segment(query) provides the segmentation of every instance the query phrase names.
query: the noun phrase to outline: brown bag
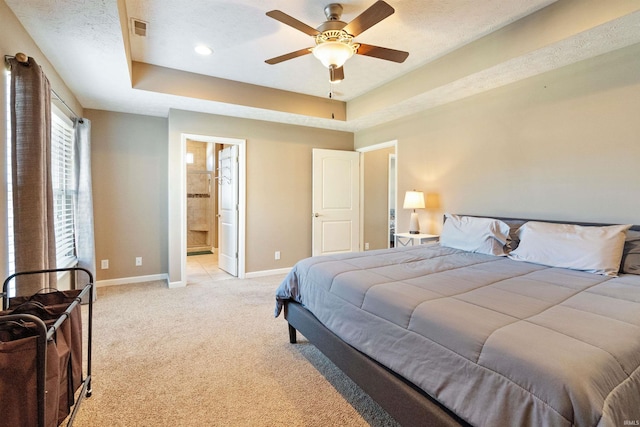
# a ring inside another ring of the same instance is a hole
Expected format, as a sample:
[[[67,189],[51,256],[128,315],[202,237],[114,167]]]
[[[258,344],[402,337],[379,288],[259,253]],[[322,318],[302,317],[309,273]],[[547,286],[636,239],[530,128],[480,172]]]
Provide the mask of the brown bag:
[[[82,320],[81,307],[78,303],[72,311],[69,318],[70,328],[70,335],[67,340],[71,351],[71,386],[72,390],[71,397],[71,404],[73,404],[73,398],[74,394],[82,384],[83,377],[82,366],[82,356],[83,350],[82,345]],[[35,294],[29,297],[15,297],[10,300],[10,308],[13,308],[27,301],[35,301],[40,303],[55,313],[63,313],[71,303],[77,299],[82,290],[70,290],[66,291],[59,291]]]
[[[37,350],[38,332],[33,323],[18,324],[14,322],[7,322],[1,323],[2,318],[0,317],[0,415],[0,427],[32,427],[38,425],[37,367]],[[58,425],[59,386],[59,359],[55,341],[48,341],[46,355],[47,355],[45,388],[46,392],[45,405],[45,427],[53,427]]]
[[[59,368],[58,419],[58,423],[62,423],[69,414],[74,400],[74,390],[72,389],[71,372],[71,340],[73,339],[70,320],[66,319],[59,327],[56,331],[53,336],[56,345],[54,349],[57,355],[57,361]],[[11,314],[31,314],[41,319],[49,329],[58,320],[63,312],[68,308],[69,304],[59,304],[55,306],[45,306],[33,299],[25,302],[10,310]]]

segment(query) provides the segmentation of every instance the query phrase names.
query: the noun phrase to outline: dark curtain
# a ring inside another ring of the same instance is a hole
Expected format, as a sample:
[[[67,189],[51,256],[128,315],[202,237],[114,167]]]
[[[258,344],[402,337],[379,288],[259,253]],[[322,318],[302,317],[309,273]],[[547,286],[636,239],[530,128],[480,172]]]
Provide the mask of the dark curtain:
[[[11,68],[11,140],[14,230],[15,270],[19,272],[23,271],[56,268],[56,259],[54,217],[51,172],[51,93],[49,81],[38,64],[30,57],[27,63],[21,63],[13,59],[9,60]],[[20,277],[16,284],[16,295],[27,295],[35,293],[46,287],[55,287],[56,274]]]

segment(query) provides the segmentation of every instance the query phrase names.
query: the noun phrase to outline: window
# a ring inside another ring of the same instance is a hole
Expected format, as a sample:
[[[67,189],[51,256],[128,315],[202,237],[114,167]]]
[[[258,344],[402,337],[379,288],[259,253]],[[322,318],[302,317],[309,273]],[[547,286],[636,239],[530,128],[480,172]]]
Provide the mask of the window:
[[[52,107],[51,161],[52,181],[54,204],[54,218],[55,226],[57,266],[60,268],[69,266],[74,263],[76,258],[75,249],[74,194],[74,181],[75,177],[73,156],[74,150],[73,143],[74,131],[72,122],[65,116]]]
[[[11,78],[10,73],[7,69],[5,72],[6,92],[6,147],[7,157],[6,161],[7,181],[7,259],[7,275],[15,274],[15,255],[13,241],[14,236],[13,229],[12,181],[11,146],[11,105],[10,101],[11,87]],[[14,289],[14,283],[10,282],[10,294],[13,295]]]

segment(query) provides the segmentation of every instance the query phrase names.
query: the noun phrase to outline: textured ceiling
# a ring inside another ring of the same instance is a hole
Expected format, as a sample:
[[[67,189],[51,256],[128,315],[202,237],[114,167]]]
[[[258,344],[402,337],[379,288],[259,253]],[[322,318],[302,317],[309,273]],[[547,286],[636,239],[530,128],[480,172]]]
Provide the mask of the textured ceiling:
[[[326,96],[329,91],[328,73],[311,54],[275,65],[265,64],[266,59],[300,49],[313,46],[313,38],[266,16],[266,11],[278,9],[315,28],[326,20],[323,10],[328,0],[299,1],[281,0],[263,1],[248,0],[232,1],[190,0],[186,8],[184,0],[126,0],[128,15],[149,22],[149,37],[143,41],[138,37],[132,37],[133,60],[317,96]],[[336,89],[339,99],[351,99],[439,56],[490,32],[554,1],[550,0],[459,0],[455,1],[387,0],[397,12],[357,37],[358,41],[410,52],[409,58],[402,64],[361,56],[356,56],[349,60],[345,68],[346,79]],[[373,4],[374,0],[342,2],[344,9],[342,20],[347,23]],[[207,44],[215,53],[205,58],[194,55],[193,46],[198,43]]]
[[[640,41],[640,13],[634,13],[576,34],[534,51],[527,52],[445,84],[390,103],[385,107],[345,122],[232,104],[132,89],[117,0],[5,0],[29,33],[84,107],[167,117],[169,108],[181,109],[334,129],[355,131],[540,73]],[[222,1],[210,0],[122,0],[127,18],[133,17],[149,22],[147,38],[129,35],[132,60],[231,80],[327,98],[330,89],[327,71],[311,54],[275,65],[266,65],[263,60],[313,45],[311,37],[266,16],[265,11],[278,9],[315,28],[325,20],[323,10],[327,1],[247,0]],[[554,0],[386,0],[396,10],[394,14],[357,37],[356,41],[410,52],[409,58],[402,64],[356,55],[345,66],[346,80],[333,87],[334,98],[347,103],[428,66],[431,62],[544,7],[553,4]],[[343,21],[348,22],[373,4],[373,0],[343,2]],[[193,51],[195,44],[206,44],[214,50],[212,55],[203,58]]]

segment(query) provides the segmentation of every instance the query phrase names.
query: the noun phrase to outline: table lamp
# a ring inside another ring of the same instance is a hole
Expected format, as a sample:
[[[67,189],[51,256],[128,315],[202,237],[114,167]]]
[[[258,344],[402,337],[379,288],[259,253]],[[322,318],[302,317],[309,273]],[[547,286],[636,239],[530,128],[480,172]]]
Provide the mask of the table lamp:
[[[423,192],[412,190],[414,191],[407,191],[405,195],[403,207],[405,209],[413,209],[410,220],[409,233],[412,234],[420,234],[419,228],[420,230],[419,224],[418,215],[414,209],[424,209],[425,207],[424,193]]]

